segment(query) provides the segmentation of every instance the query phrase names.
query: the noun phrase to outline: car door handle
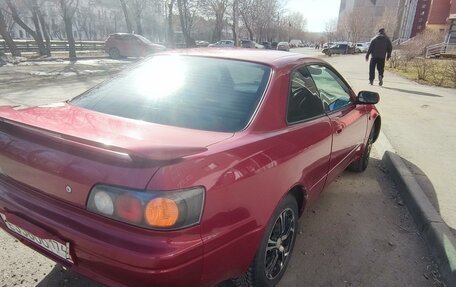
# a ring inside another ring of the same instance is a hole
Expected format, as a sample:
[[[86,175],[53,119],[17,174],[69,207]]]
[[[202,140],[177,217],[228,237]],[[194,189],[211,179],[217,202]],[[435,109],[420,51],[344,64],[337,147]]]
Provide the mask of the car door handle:
[[[338,134],[342,133],[343,129],[344,128],[339,128],[336,130],[336,134]]]

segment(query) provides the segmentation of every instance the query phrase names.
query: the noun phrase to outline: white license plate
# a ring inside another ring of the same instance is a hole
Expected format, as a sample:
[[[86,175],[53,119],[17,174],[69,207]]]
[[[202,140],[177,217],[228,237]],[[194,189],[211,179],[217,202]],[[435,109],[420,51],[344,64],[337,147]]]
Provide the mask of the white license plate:
[[[52,239],[47,239],[41,238],[22,228],[8,221],[4,214],[0,213],[0,217],[2,218],[8,229],[47,250],[53,254],[69,262],[73,263],[70,253],[70,243],[67,242],[64,244]]]

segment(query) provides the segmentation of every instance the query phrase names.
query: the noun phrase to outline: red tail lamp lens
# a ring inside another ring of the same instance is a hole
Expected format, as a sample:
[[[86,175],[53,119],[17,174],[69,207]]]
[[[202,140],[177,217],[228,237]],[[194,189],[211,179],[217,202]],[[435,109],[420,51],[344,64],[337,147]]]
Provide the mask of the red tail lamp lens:
[[[142,208],[141,201],[134,197],[127,195],[119,195],[116,200],[116,211],[118,216],[122,219],[129,222],[134,223],[139,223],[142,219]]]

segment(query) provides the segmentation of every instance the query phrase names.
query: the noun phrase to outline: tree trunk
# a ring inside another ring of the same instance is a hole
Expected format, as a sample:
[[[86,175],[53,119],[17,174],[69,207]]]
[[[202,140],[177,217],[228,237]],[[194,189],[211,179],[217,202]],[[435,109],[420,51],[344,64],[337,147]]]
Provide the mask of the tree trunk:
[[[46,47],[48,54],[46,55],[51,56],[51,48],[50,37],[48,29],[47,29],[45,21],[43,16],[40,10],[38,10],[37,13],[40,23],[43,33],[44,37],[46,41]]]
[[[35,41],[39,48],[39,53],[41,56],[46,55],[44,44],[42,37],[40,38],[39,39],[37,33],[25,24],[20,18],[17,11],[16,7],[12,4],[11,0],[6,0],[6,2],[12,14],[13,20],[20,26],[28,33],[33,37]]]
[[[0,34],[5,41],[9,49],[13,56],[21,56],[21,54],[13,40],[9,32],[8,33],[8,28],[1,10],[0,8]]]
[[[34,11],[32,11],[32,20],[34,24],[36,33],[36,38],[35,40],[39,50],[40,55],[49,55],[50,53],[46,48],[44,43],[43,38],[41,31],[40,25],[37,13]]]
[[[75,46],[75,42],[73,34],[72,19],[67,16],[67,17],[64,18],[65,27],[66,35],[67,33],[67,38],[69,49],[69,60],[73,62],[78,60],[77,59]]]
[[[69,52],[69,60],[73,62],[77,61],[75,42],[73,32],[73,24],[72,26],[73,17],[77,9],[78,3],[79,5],[79,0],[76,0],[76,2],[67,2],[67,0],[60,0],[60,4],[62,13],[62,17],[64,22],[65,28],[65,30],[67,37]]]
[[[252,40],[253,40],[254,36],[254,34],[249,24],[246,19],[246,18],[243,14],[243,18],[246,29],[247,28],[249,35],[249,39]]]
[[[178,7],[179,11],[179,16],[181,24],[182,31],[183,33],[187,48],[196,46],[195,45],[195,41],[191,36],[191,26],[189,22],[192,21],[191,17],[188,12],[187,9],[186,0],[177,0]]]
[[[168,43],[170,43],[173,48],[174,46],[174,42],[175,42],[174,38],[173,19],[173,8],[175,0],[171,0],[169,4],[168,5]]]
[[[235,46],[239,46],[237,34],[238,18],[238,0],[233,0],[233,15],[232,13],[233,23],[232,28],[233,40],[235,44]]]
[[[128,33],[132,33],[133,32],[131,22],[128,13],[127,6],[125,2],[125,0],[120,0],[120,1],[125,18],[127,29]]]
[[[143,35],[143,29],[142,24],[141,17],[140,13],[138,13],[135,18],[136,25],[137,29],[137,31],[135,31],[135,34]]]

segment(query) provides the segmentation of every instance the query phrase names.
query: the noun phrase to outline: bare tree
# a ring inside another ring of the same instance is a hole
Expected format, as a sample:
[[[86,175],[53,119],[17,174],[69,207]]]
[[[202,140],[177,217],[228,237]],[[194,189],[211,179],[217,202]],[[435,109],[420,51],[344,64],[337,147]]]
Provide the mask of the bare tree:
[[[13,56],[21,56],[21,54],[13,40],[8,30],[8,26],[3,15],[2,10],[1,8],[0,11],[0,34],[5,41],[7,45]]]
[[[37,0],[29,0],[30,8],[33,16],[32,17],[32,18],[36,28],[37,26],[37,31],[41,29],[42,35],[44,36],[46,43],[46,54],[47,56],[51,56],[51,49],[50,38],[46,23],[44,18],[40,9],[40,5],[38,4]],[[37,33],[37,37],[42,37],[41,35],[41,33]],[[42,41],[44,40],[41,38],[41,42]]]
[[[62,14],[61,15],[63,19],[65,27],[69,49],[69,57],[70,61],[76,61],[77,59],[76,53],[75,42],[73,32],[73,18],[77,9],[79,4],[79,0],[59,0]]]
[[[174,46],[174,42],[175,42],[174,38],[173,19],[173,10],[175,2],[175,0],[170,0],[170,1],[167,5],[167,13],[168,11],[167,20],[168,27],[167,40],[170,45],[171,43],[171,46]]]
[[[307,25],[307,21],[304,17],[300,12],[293,12],[286,16],[286,20],[288,21],[289,25],[290,34],[290,38],[297,39],[303,39]]]
[[[353,43],[357,43],[362,36],[366,34],[366,25],[365,18],[366,12],[361,8],[356,8],[348,14],[344,15],[340,22],[340,27],[345,35],[346,39]]]
[[[209,14],[214,15],[215,17],[215,25],[212,36],[212,41],[215,42],[221,40],[222,32],[225,22],[225,15],[227,8],[228,4],[228,0],[208,0]]]
[[[6,0],[6,3],[11,12],[13,20],[20,26],[29,34],[33,37],[38,47],[40,55],[48,55],[51,53],[46,48],[44,44],[40,26],[38,16],[34,10],[32,2],[28,1],[24,2],[20,2],[24,7],[27,6],[32,12],[32,20],[35,26],[35,30],[29,27],[20,17],[17,9],[15,5],[10,0]]]
[[[121,5],[122,9],[125,19],[128,33],[132,33],[133,31],[131,23],[128,12],[127,6],[125,0],[120,0]]]
[[[195,41],[192,36],[192,32],[194,27],[194,21],[197,14],[200,10],[201,2],[200,0],[177,0],[177,4],[179,12],[179,15],[181,26],[182,31],[185,41],[187,47],[191,47],[195,46]]]
[[[238,30],[239,10],[239,0],[231,0],[231,4],[230,2],[231,8],[231,16],[230,14],[231,19],[231,23],[230,25],[232,30],[233,40],[235,44],[235,46],[238,46],[239,45],[238,40]]]
[[[326,22],[324,30],[324,34],[326,38],[327,42],[332,42],[334,41],[336,37],[337,27],[337,19],[331,19]]]
[[[258,16],[258,0],[244,0],[239,3],[240,5],[239,10],[244,26],[247,30],[249,35],[249,39],[252,40],[254,39],[254,26],[257,20]]]
[[[147,0],[133,0],[131,3],[131,5],[133,12],[136,25],[136,29],[135,34],[143,35],[142,16],[144,10],[146,5]]]

